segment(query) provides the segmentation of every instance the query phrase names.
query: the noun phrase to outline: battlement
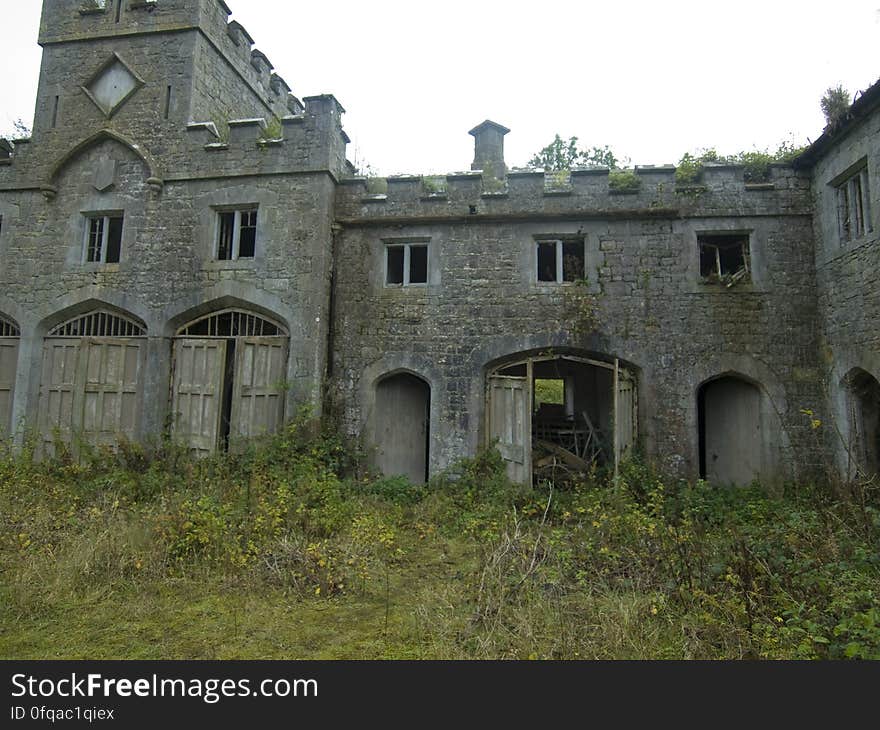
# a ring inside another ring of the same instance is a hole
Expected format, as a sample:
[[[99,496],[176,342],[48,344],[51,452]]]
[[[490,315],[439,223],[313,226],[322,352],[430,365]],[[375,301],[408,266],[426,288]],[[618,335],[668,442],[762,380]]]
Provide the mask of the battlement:
[[[787,165],[770,165],[766,182],[745,182],[743,165],[706,165],[696,180],[683,183],[674,166],[638,166],[630,170],[613,171],[606,168],[586,168],[569,171],[511,170],[503,180],[479,170],[436,176],[402,175],[380,178],[351,177],[343,180],[337,205],[340,217],[349,219],[396,218],[437,218],[466,216],[567,215],[594,217],[637,214],[656,215],[672,211],[695,214],[760,214],[772,210],[806,214],[810,211],[809,177]]]
[[[186,130],[193,152],[202,151],[210,154],[210,167],[218,172],[230,174],[328,170],[339,178],[346,172],[345,149],[349,139],[341,126],[341,116],[345,111],[331,94],[305,98],[298,114],[287,114],[277,121],[259,117],[228,120],[224,125],[211,120],[188,123]]]

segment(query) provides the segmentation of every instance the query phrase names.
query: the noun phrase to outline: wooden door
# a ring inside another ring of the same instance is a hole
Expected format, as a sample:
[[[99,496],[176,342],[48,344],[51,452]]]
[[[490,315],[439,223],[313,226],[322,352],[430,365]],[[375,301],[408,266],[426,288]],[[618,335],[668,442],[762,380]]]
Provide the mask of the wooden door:
[[[17,367],[18,351],[18,338],[0,338],[0,438],[4,438],[12,432],[13,424],[11,423],[12,405]]]
[[[616,389],[614,423],[614,436],[615,464],[619,465],[625,459],[632,455],[632,451],[636,441],[637,431],[637,407],[635,383],[629,373],[618,368],[616,378]]]
[[[531,484],[531,406],[530,379],[526,377],[492,376],[489,380],[489,436],[491,441],[495,443],[502,457],[507,463],[507,473],[511,480],[520,483]]]
[[[77,417],[77,373],[81,343],[81,338],[50,338],[44,342],[39,405],[39,414],[40,434],[45,446],[51,450],[52,443],[57,439],[69,444],[72,440],[73,433],[79,427],[81,419]]]
[[[382,473],[388,476],[403,475],[416,484],[424,483],[428,472],[431,392],[429,384],[414,375],[402,373],[385,378],[377,384],[374,427],[374,437],[376,449],[376,465]]]
[[[142,340],[110,339],[94,339],[83,342],[80,357],[83,369],[82,402],[82,430],[84,438],[91,444],[115,446],[121,437],[135,441],[138,418],[140,384],[144,351]]]
[[[181,439],[198,455],[206,455],[215,452],[219,442],[225,374],[226,341],[222,339],[186,339],[175,340],[174,357],[173,410],[175,435]]]
[[[283,422],[287,355],[287,337],[267,337],[263,338],[243,338],[236,341],[235,366],[233,382],[233,397],[231,413],[231,434],[235,437],[245,438],[276,432]]]

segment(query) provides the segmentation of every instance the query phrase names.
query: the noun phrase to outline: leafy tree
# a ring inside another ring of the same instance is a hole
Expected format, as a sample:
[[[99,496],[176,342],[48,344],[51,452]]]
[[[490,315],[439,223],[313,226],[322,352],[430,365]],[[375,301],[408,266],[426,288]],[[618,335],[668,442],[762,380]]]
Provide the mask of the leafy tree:
[[[846,115],[850,107],[851,99],[849,92],[840,84],[836,87],[828,88],[820,101],[820,105],[828,126],[833,126],[840,122]]]
[[[20,117],[12,122],[13,129],[0,131],[0,138],[11,139],[15,139],[30,138],[31,134],[31,129]]]
[[[619,160],[609,147],[578,148],[578,137],[572,136],[568,140],[564,140],[556,133],[554,140],[531,158],[528,164],[529,168],[553,171],[568,170],[581,166],[601,166],[613,169],[618,169]]]

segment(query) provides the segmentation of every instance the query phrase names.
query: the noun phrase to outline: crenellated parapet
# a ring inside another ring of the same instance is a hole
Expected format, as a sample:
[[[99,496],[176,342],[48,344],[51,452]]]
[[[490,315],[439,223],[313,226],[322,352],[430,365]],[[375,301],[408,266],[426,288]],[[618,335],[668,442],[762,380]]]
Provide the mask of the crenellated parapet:
[[[341,219],[450,219],[478,217],[567,216],[579,218],[592,218],[671,215],[680,216],[710,216],[782,214],[809,215],[811,208],[809,177],[787,165],[770,165],[766,181],[758,183],[745,181],[743,167],[734,165],[707,165],[696,180],[683,182],[673,166],[638,166],[631,170],[613,171],[606,168],[575,169],[571,171],[513,170],[503,180],[479,170],[436,176],[401,175],[384,178],[353,177],[344,180],[337,199],[337,212]]]
[[[345,148],[349,140],[341,125],[342,108],[332,95],[305,98],[299,114],[287,114],[277,121],[260,117],[228,120],[222,125],[213,121],[192,122],[187,127],[189,148],[184,160],[191,160],[192,167],[203,167],[215,174],[255,174],[328,170],[338,178],[346,174]]]

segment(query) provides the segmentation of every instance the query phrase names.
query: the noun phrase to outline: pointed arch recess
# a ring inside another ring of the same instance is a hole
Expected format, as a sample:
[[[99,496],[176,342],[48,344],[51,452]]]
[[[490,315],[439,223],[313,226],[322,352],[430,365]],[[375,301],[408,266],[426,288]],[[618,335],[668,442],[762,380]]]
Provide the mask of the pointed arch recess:
[[[61,172],[70,162],[88,149],[106,140],[115,141],[128,149],[140,159],[146,166],[149,172],[148,184],[162,186],[162,180],[159,168],[152,156],[131,140],[111,130],[104,129],[94,134],[77,144],[61,157],[52,169],[46,189],[54,192],[56,183]]]

